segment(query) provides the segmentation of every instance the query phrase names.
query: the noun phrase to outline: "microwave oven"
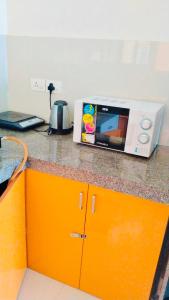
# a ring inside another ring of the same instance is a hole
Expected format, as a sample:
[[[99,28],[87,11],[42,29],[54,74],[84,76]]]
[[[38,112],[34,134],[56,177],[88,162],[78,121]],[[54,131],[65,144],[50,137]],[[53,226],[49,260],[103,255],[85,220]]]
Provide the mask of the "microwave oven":
[[[97,96],[98,97],[91,97],[80,99],[75,102],[74,119],[74,125],[73,142],[115,150],[145,157],[149,157],[157,145],[159,140],[161,124],[163,117],[164,105],[159,103],[144,101],[125,99],[101,97]]]

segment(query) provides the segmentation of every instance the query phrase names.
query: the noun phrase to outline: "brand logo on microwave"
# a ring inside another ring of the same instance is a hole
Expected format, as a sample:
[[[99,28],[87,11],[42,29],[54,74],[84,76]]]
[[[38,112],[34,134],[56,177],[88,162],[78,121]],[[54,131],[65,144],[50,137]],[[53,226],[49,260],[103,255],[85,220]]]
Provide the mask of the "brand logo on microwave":
[[[103,106],[102,111],[108,111],[108,108],[104,107]]]

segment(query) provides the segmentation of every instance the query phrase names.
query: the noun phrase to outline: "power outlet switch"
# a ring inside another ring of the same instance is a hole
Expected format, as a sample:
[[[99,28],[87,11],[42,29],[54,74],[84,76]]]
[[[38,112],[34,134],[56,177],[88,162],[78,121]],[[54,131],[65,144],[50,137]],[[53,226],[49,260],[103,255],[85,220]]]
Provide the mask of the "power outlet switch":
[[[46,80],[46,92],[49,92],[48,89],[49,84],[52,83],[55,88],[56,89],[52,92],[56,94],[61,94],[63,90],[63,83],[61,81],[51,80]]]
[[[33,91],[44,92],[45,92],[46,86],[46,84],[45,79],[43,79],[31,78],[31,88]]]

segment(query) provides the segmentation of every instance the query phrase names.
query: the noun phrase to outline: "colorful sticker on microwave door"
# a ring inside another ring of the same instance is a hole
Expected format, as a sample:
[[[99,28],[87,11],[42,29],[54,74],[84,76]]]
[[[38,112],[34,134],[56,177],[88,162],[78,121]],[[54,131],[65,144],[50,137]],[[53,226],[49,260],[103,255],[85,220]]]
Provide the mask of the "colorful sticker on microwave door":
[[[96,143],[95,142],[95,136],[92,134],[82,133],[82,142],[92,144]]]
[[[86,138],[86,133],[82,133],[82,142],[86,142],[87,141]]]
[[[85,124],[85,127],[86,133],[94,133],[95,131],[95,124],[93,123],[89,123]]]
[[[94,106],[91,104],[86,104],[84,107],[84,114],[87,114],[94,115],[95,111]]]
[[[83,111],[81,129],[82,130],[81,135],[81,140],[83,143],[94,144],[95,144],[95,140],[96,122],[96,112],[97,108],[96,105],[88,103],[84,103],[83,106]]]
[[[84,114],[83,117],[83,122],[86,124],[93,123],[93,116],[90,114]]]

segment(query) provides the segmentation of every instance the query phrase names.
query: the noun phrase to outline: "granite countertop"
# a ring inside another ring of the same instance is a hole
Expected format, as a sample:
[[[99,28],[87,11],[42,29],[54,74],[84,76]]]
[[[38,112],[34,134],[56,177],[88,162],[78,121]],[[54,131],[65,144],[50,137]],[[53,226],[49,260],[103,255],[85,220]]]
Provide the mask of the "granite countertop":
[[[169,204],[169,147],[161,146],[157,147],[152,156],[148,159],[134,156],[114,151],[106,150],[88,146],[73,143],[72,139],[72,135],[60,136],[54,135],[48,136],[46,132],[41,133],[33,131],[29,131],[25,133],[14,132],[0,129],[0,135],[13,135],[22,139],[28,144],[29,152],[29,159],[30,167],[34,169],[53,174],[99,186],[153,200]],[[0,169],[10,165],[11,160],[16,160],[21,159],[22,155],[21,150],[13,143],[3,141],[0,150]]]
[[[9,179],[12,175],[15,169],[17,168],[21,161],[23,156],[21,146],[16,146],[9,144],[10,142],[5,141],[4,143],[2,140],[2,148],[0,148],[0,184]]]
[[[20,159],[11,158],[7,158],[1,157],[1,149],[0,152],[0,184],[6,181],[7,180],[9,180],[12,175],[14,171],[20,163]]]

